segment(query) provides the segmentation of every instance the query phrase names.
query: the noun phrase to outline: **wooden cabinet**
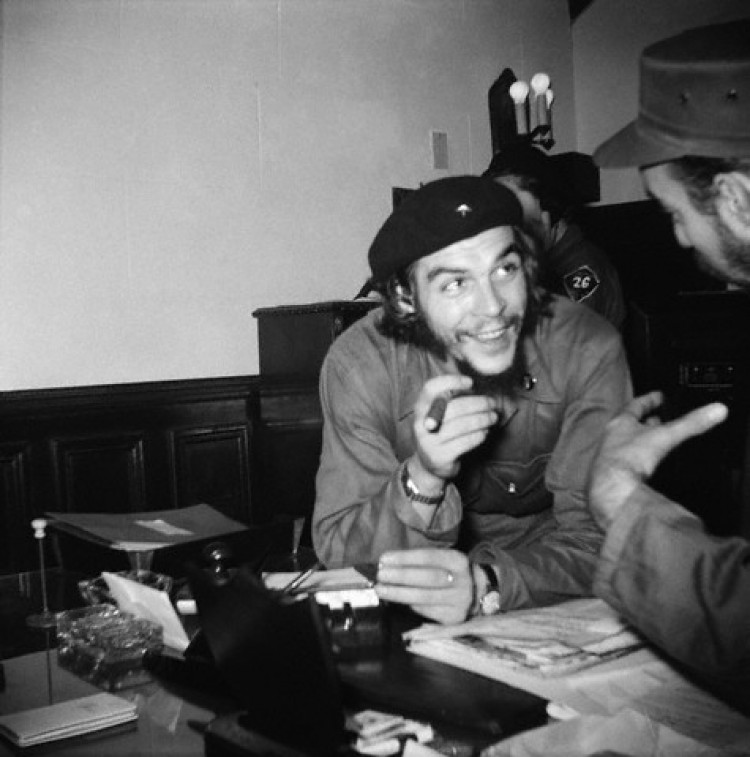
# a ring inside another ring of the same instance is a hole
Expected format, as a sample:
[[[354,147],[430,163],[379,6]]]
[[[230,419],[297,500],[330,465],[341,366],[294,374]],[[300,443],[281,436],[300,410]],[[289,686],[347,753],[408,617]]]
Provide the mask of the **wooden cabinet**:
[[[285,306],[256,309],[253,314],[258,321],[259,360],[261,377],[266,378],[277,376],[306,376],[316,382],[325,355],[333,341],[349,326],[379,304],[375,301],[360,300],[356,301],[331,301],[305,305]]]

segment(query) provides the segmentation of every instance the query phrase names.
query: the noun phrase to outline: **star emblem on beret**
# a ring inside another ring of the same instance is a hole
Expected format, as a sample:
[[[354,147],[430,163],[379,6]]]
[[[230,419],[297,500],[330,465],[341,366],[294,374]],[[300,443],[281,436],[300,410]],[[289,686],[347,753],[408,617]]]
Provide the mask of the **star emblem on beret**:
[[[464,218],[468,214],[474,211],[467,203],[462,203],[457,207],[455,212],[459,214]]]

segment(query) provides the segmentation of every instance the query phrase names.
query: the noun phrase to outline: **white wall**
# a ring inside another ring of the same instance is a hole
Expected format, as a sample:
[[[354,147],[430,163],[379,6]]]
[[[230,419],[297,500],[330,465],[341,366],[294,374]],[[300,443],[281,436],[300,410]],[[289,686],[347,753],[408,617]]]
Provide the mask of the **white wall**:
[[[572,52],[566,2],[560,0],[61,0],[2,0],[0,104],[0,390],[251,374],[258,371],[255,308],[353,297],[367,276],[366,250],[391,206],[391,186],[410,186],[449,174],[483,171],[491,155],[486,90],[506,65],[521,79],[545,69],[554,81],[557,150],[575,149]],[[429,129],[448,132],[450,167],[446,172],[430,168]]]
[[[578,150],[592,154],[596,147],[636,117],[638,108],[639,55],[645,46],[692,27],[750,16],[749,0],[596,0],[574,23],[573,36]],[[602,203],[616,203],[644,198],[637,169],[607,169],[601,173]]]

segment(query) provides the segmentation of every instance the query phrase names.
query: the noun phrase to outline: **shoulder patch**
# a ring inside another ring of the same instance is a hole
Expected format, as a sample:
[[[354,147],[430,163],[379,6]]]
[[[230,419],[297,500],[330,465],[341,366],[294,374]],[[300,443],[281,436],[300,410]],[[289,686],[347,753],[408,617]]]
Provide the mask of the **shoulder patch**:
[[[588,265],[584,265],[563,276],[563,281],[565,292],[570,299],[577,302],[584,300],[595,292],[600,285],[600,280],[594,271]]]

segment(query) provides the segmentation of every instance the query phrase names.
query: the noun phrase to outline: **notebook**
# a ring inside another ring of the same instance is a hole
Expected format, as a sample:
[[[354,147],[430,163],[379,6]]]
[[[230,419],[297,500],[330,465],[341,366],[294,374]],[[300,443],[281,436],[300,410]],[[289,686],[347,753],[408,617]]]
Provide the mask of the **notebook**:
[[[99,731],[133,721],[137,719],[136,705],[113,694],[103,692],[92,695],[11,714],[0,716],[0,733],[19,747],[27,747]]]

